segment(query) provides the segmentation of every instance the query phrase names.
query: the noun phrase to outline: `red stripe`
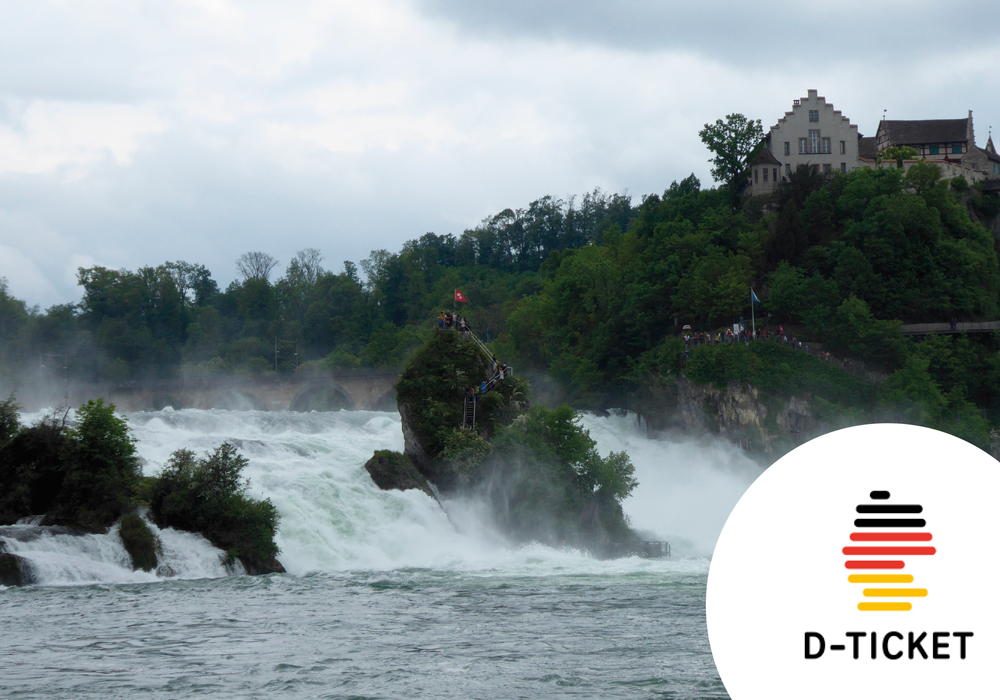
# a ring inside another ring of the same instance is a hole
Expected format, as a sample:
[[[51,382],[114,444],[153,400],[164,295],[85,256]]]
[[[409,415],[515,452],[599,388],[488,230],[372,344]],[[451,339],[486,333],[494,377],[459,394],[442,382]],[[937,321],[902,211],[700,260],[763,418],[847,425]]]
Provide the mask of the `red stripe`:
[[[897,556],[904,555],[933,555],[936,551],[935,547],[843,547],[843,554],[848,555],[893,555]]]
[[[851,541],[930,541],[932,537],[931,533],[927,532],[855,532],[850,535]]]
[[[845,561],[845,567],[849,569],[900,569],[904,568],[904,562],[900,561],[878,561],[872,560],[870,561]]]

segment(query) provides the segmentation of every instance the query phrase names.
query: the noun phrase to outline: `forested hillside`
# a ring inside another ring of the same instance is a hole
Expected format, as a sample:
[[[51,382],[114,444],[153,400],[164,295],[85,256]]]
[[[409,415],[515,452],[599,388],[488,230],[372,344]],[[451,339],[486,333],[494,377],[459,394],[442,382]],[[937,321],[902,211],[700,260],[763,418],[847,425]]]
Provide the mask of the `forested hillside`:
[[[932,424],[956,413],[982,415],[981,409],[1000,408],[1000,342],[990,334],[904,338],[897,331],[900,322],[1000,319],[1000,272],[993,235],[980,223],[998,215],[998,200],[958,179],[942,181],[938,167],[922,162],[903,174],[895,168],[863,169],[829,178],[802,168],[772,197],[739,201],[724,187],[703,190],[694,175],[640,201],[595,190],[578,200],[539,199],[524,209],[503,211],[458,236],[429,233],[405,243],[397,253],[380,250],[338,272],[324,270],[318,249],[302,250],[277,278],[275,260],[260,252],[240,258],[241,278],[222,291],[204,266],[178,262],[136,270],[80,269],[81,302],[40,310],[27,308],[4,284],[0,289],[0,372],[8,388],[40,371],[85,381],[273,373],[278,338],[278,372],[400,365],[419,343],[442,309],[451,309],[456,287],[469,299],[459,310],[506,361],[526,370],[544,371],[560,383],[577,406],[611,405],[622,392],[669,381],[691,361],[704,368],[708,352],[719,369],[713,379],[779,383],[765,368],[787,366],[750,351],[752,369],[729,372],[744,361],[707,346],[687,353],[680,339],[682,325],[712,332],[750,315],[750,287],[762,299],[754,313],[833,353],[893,375],[860,409],[870,411],[888,402],[910,420]],[[986,424],[974,428],[982,443]]]

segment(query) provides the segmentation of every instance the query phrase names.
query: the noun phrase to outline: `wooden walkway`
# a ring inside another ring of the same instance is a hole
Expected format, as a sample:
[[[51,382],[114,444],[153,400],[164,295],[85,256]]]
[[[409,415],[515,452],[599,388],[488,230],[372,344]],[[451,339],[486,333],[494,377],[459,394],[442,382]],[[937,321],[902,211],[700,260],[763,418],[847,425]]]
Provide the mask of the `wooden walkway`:
[[[900,332],[905,335],[947,334],[956,333],[985,333],[1000,330],[1000,321],[992,321],[988,322],[958,322],[954,331],[949,323],[937,323],[905,324],[900,327]]]

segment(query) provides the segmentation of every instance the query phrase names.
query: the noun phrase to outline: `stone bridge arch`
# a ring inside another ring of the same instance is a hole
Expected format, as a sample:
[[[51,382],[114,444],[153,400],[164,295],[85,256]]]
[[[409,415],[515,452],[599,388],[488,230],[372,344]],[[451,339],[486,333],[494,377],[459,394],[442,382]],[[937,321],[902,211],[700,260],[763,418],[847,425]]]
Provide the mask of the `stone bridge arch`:
[[[211,409],[221,409],[235,411],[267,411],[269,406],[255,394],[244,389],[232,389],[217,393],[209,397],[206,408]]]
[[[393,387],[376,399],[369,410],[378,411],[396,411],[398,407],[396,389]]]
[[[309,382],[296,393],[289,404],[288,410],[300,412],[317,411],[354,410],[356,406],[350,391],[335,381],[326,379]]]

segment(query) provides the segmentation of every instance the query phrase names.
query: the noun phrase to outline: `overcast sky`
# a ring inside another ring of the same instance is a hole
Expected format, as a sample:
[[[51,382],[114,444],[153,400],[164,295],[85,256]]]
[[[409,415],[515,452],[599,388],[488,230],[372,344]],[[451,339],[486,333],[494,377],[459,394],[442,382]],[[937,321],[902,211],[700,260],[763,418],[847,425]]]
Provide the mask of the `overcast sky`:
[[[781,0],[691,2],[579,0],[404,0],[241,2],[198,0],[171,2],[0,0],[0,271],[15,295],[41,307],[79,300],[76,268],[94,265],[131,269],[176,260],[205,264],[224,288],[236,275],[235,259],[248,250],[264,250],[286,264],[302,247],[320,248],[329,270],[429,232],[457,234],[506,207],[517,208],[547,194],[562,198],[594,189],[656,194],[692,172],[710,186],[708,155],[696,134],[703,124],[737,111],[770,125],[814,87],[867,135],[873,135],[883,109],[896,119],[960,118],[973,109],[979,146],[1000,114],[998,83],[1000,5],[994,0],[885,2]]]

